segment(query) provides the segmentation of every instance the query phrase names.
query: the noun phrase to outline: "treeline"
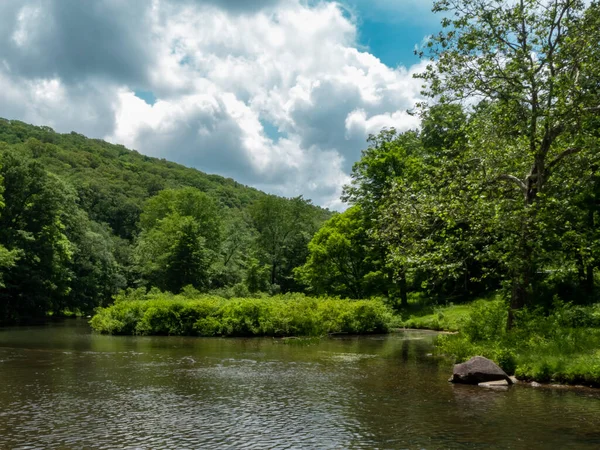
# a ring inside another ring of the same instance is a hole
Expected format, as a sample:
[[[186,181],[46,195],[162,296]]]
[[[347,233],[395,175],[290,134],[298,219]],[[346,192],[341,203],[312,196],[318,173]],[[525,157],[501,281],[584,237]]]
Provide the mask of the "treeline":
[[[596,300],[600,259],[600,5],[569,1],[489,3],[461,0],[436,2],[433,10],[445,13],[440,34],[432,36],[420,55],[431,63],[419,77],[424,81],[423,92],[434,104],[423,104],[414,112],[422,117],[421,130],[401,133],[388,129],[370,138],[369,145],[353,168],[352,181],[343,194],[352,207],[327,221],[309,245],[310,254],[307,264],[297,271],[314,292],[357,297],[386,294],[406,304],[408,292],[418,292],[440,301],[455,301],[476,297],[488,291],[502,289],[510,300],[509,328],[516,311],[527,305],[550,306],[556,298],[581,303]]]
[[[120,146],[86,138],[75,133],[59,134],[47,127],[36,127],[19,122],[0,119],[0,322],[11,322],[63,312],[90,312],[97,306],[107,304],[117,292],[128,287],[156,288],[176,293],[186,286],[224,296],[245,296],[258,292],[276,293],[303,290],[294,279],[293,268],[304,263],[307,255],[307,244],[329,213],[301,197],[288,199],[268,195],[225,178],[210,175],[169,162],[144,156]]]

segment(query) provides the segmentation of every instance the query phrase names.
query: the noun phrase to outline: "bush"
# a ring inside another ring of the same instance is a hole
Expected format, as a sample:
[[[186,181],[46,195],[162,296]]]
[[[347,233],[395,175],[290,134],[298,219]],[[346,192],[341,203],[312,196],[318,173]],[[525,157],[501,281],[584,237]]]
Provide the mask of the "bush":
[[[460,330],[469,341],[476,342],[498,340],[504,335],[508,313],[507,306],[503,300],[496,300],[490,301],[480,300],[473,303],[471,311]]]
[[[228,336],[318,336],[330,333],[383,333],[388,331],[393,317],[390,308],[380,300],[344,300],[336,298],[312,298],[297,294],[280,295],[266,298],[226,298],[204,295],[190,298],[190,292],[177,296],[153,292],[142,296],[138,291],[130,291],[131,298],[124,294],[111,306],[99,309],[91,321],[92,328],[100,333],[113,334]]]

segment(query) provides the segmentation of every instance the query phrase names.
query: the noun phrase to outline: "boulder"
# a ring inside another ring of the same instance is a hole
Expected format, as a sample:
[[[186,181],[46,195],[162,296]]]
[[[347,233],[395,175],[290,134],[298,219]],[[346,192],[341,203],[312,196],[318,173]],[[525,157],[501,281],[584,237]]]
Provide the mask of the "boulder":
[[[506,380],[507,384],[512,384],[512,380],[510,378],[499,366],[489,359],[480,356],[476,356],[464,363],[455,365],[454,367],[453,374],[449,381],[454,383],[473,384],[483,383],[500,380]]]

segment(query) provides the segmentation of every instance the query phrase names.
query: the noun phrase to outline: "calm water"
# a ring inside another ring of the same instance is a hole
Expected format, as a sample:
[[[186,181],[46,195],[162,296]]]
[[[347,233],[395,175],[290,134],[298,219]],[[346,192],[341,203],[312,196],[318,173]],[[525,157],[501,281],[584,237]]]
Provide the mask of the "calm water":
[[[94,335],[82,319],[41,327],[0,329],[0,448],[235,448],[409,448],[413,449],[466,448],[553,448],[600,449],[600,392],[592,390],[553,390],[516,386],[504,391],[447,384],[451,366],[430,356],[432,334],[416,332],[387,336],[335,338],[310,346],[287,345],[272,339],[214,339],[163,337],[113,337]]]

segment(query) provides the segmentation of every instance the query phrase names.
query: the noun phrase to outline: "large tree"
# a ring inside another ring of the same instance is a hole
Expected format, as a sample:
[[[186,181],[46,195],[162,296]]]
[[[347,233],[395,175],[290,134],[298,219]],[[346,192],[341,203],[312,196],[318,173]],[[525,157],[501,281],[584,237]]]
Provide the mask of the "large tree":
[[[381,274],[376,274],[376,268],[371,258],[372,248],[369,244],[368,230],[365,226],[365,217],[359,205],[350,208],[343,213],[334,216],[325,223],[315,235],[308,245],[309,255],[306,264],[296,269],[296,276],[307,285],[313,293],[339,295],[352,298],[362,298],[373,293],[372,285],[377,281],[381,282]]]
[[[221,220],[219,210],[216,204],[209,196],[194,188],[186,188],[178,190],[165,190],[147,201],[140,219],[141,230],[134,256],[143,279],[147,285],[177,293],[188,284],[196,288],[205,290],[210,287],[210,269],[218,254],[221,244]]]
[[[422,76],[426,82],[425,93],[443,103],[479,103],[486,106],[480,110],[477,126],[478,133],[471,134],[472,153],[479,163],[482,182],[496,186],[516,206],[503,210],[511,214],[513,227],[507,227],[509,245],[505,246],[512,283],[511,310],[521,308],[529,298],[540,258],[544,229],[541,217],[545,208],[551,208],[552,202],[548,197],[549,186],[556,174],[572,155],[596,150],[596,140],[590,139],[583,126],[588,116],[598,114],[598,53],[597,5],[593,4],[587,11],[583,2],[576,0],[521,0],[514,2],[478,0],[443,0],[435,3],[434,10],[446,13],[443,23],[444,30],[430,40],[425,54],[432,62]],[[510,183],[512,187],[505,187],[501,183]]]
[[[3,274],[4,287],[0,289],[0,320],[12,321],[24,316],[43,316],[49,311],[61,308],[70,289],[73,275],[70,269],[73,247],[66,234],[67,223],[70,215],[76,207],[73,193],[60,179],[48,173],[36,162],[17,158],[10,153],[2,153],[0,164],[4,187],[4,206],[0,220],[0,244],[18,258]]]
[[[296,287],[294,282],[293,269],[303,264],[308,254],[307,245],[323,220],[324,211],[315,208],[309,200],[305,200],[301,196],[289,199],[268,195],[257,201],[250,206],[249,213],[257,233],[257,244],[259,252],[259,260],[269,266],[270,272],[269,282],[274,286],[280,287],[283,291],[294,290]]]

